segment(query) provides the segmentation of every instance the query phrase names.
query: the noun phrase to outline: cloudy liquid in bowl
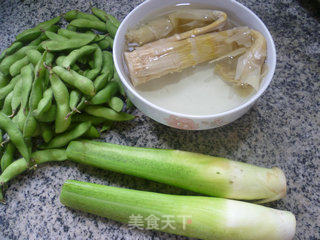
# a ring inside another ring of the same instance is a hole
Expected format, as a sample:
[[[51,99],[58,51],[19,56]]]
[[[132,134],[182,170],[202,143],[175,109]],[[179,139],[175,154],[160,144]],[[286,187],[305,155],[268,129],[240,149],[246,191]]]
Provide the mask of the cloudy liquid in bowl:
[[[242,88],[233,86],[229,83],[226,82],[214,72],[214,63],[210,63],[206,62],[183,70],[182,71],[166,75],[160,78],[154,79],[148,82],[135,87],[138,93],[144,98],[150,102],[164,109],[179,113],[190,115],[208,115],[221,113],[236,108],[248,100],[253,93],[252,88]],[[182,6],[177,6],[170,10],[172,11],[183,8],[204,8],[204,6],[184,5]],[[171,11],[167,9],[152,14],[152,18],[146,18],[147,20],[166,14]],[[237,26],[233,20],[232,22],[232,16],[228,16],[228,27]]]

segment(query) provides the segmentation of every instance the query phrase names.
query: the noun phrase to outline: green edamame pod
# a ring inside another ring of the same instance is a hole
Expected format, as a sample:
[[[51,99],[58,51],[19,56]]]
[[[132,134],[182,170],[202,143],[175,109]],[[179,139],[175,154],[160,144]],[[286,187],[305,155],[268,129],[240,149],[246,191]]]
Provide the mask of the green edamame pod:
[[[48,111],[51,107],[52,103],[53,93],[51,88],[49,88],[43,93],[43,97],[39,102],[37,109],[33,110],[32,114],[36,117],[37,117],[43,114]]]
[[[23,67],[21,70],[21,78],[23,86],[21,96],[21,108],[23,108],[25,112],[28,103],[30,92],[32,88],[33,78],[33,68],[32,64],[28,64],[28,65]]]
[[[96,78],[96,77],[100,72],[102,67],[103,61],[102,51],[96,44],[92,45],[96,47],[96,48],[94,52],[94,57],[93,55],[94,60],[93,65],[93,69],[89,71],[86,75],[86,77],[92,80]]]
[[[51,66],[53,62],[55,57],[53,53],[49,52],[47,52],[47,54],[45,62],[47,66]]]
[[[7,132],[11,142],[15,145],[18,150],[28,163],[30,160],[30,154],[27,146],[23,138],[23,136],[21,132],[18,128],[8,116],[3,113],[0,113],[0,128],[6,132]]]
[[[91,9],[92,13],[96,16],[101,20],[104,22],[106,22],[108,18],[107,19],[106,12],[98,8],[94,7],[92,8]]]
[[[25,56],[25,57],[17,61],[10,66],[9,71],[11,76],[13,77],[19,74],[22,68],[23,67],[27,65],[28,63],[29,65],[29,60],[27,56]]]
[[[23,43],[17,41],[13,43],[12,44],[12,45],[1,53],[0,58],[0,62],[7,56],[8,56],[14,53],[18,50],[23,46]]]
[[[23,137],[26,138],[31,138],[33,136],[37,129],[38,125],[38,123],[34,117],[31,112],[29,112],[26,119],[23,130]]]
[[[93,124],[92,125],[96,126],[106,121],[106,119],[99,117],[97,117],[84,113],[80,114],[77,114],[73,115],[72,120],[72,122],[78,123],[83,122],[89,121]]]
[[[30,111],[32,111],[37,108],[37,107],[39,103],[42,98],[43,94],[43,84],[45,76],[46,71],[47,71],[44,65],[46,59],[47,51],[45,51],[42,55],[40,59],[36,65],[34,73],[34,80],[33,82],[29,100],[29,105]]]
[[[93,42],[99,42],[106,38],[106,35],[103,35],[97,34],[94,39]]]
[[[112,97],[109,103],[109,105],[114,111],[119,112],[123,109],[124,103],[125,102],[121,101],[123,100],[117,97]]]
[[[107,74],[104,73],[100,75],[94,80],[94,85],[95,89],[97,92],[104,88],[109,80],[110,79]]]
[[[94,7],[90,10],[92,10],[93,14],[99,18],[104,22],[110,21],[113,24],[117,27],[121,26],[120,25],[120,22],[113,16],[110,14],[108,14],[104,11],[95,7]]]
[[[6,97],[4,101],[3,107],[2,108],[2,112],[7,115],[11,115],[12,113],[12,109],[11,104],[13,96],[13,91],[11,91]]]
[[[100,134],[98,130],[93,126],[92,126],[84,133],[83,137],[88,138],[95,139],[100,138],[101,135]]]
[[[134,107],[134,105],[130,99],[128,98],[126,98],[126,109],[129,109]]]
[[[56,64],[68,69],[70,69],[70,66],[76,62],[77,60],[78,59],[86,55],[90,54],[95,51],[97,47],[95,46],[84,46],[80,48],[72,51],[67,57],[65,57],[61,65],[60,64]]]
[[[55,73],[64,81],[74,87],[78,89],[83,93],[90,96],[94,96],[95,95],[95,91],[93,82],[89,79],[85,77],[70,69],[70,71],[67,70],[62,67],[58,66],[56,66],[51,70]]]
[[[6,56],[12,55],[13,54],[21,48],[23,47],[23,43],[18,41],[16,41],[8,48],[7,48],[6,52]]]
[[[48,111],[45,112],[37,116],[34,117],[40,122],[47,123],[52,122],[56,120],[57,106],[55,105],[51,105],[51,106]]]
[[[93,40],[95,36],[94,34],[90,35],[89,35],[85,38],[74,39],[74,38],[63,41],[54,41],[52,40],[48,41],[44,41],[41,45],[43,49],[46,49],[50,51],[59,51],[75,49],[83,46],[88,44],[93,41]]]
[[[103,32],[107,32],[107,27],[106,23],[103,22],[99,20],[92,20],[80,18],[79,19],[75,19],[70,22],[70,25],[77,27],[79,29],[94,29]]]
[[[114,25],[111,21],[107,21],[105,25],[106,25],[107,32],[109,33],[112,38],[114,38],[116,34],[118,27]]]
[[[1,159],[1,171],[3,172],[13,161],[14,156],[16,149],[16,147],[10,141],[6,146],[5,150]]]
[[[73,140],[78,138],[85,134],[91,126],[91,122],[85,122],[81,123],[77,126],[68,132],[66,132],[53,138],[49,143],[42,146],[39,147],[41,148],[57,148],[62,147],[66,145]]]
[[[74,90],[72,90],[70,94],[70,98],[69,105],[72,112],[80,112],[77,109],[77,107],[81,99],[81,95],[78,91]]]
[[[96,36],[93,32],[81,33],[73,31],[71,31],[67,29],[60,28],[58,31],[58,34],[67,38],[86,38],[94,36],[93,40],[94,40]]]
[[[78,111],[80,111],[86,107],[86,105],[90,104],[89,103],[86,97],[83,96],[80,100],[79,104],[77,106]]]
[[[107,51],[103,51],[102,55],[103,59],[103,64],[101,72],[107,74],[112,73],[112,77],[113,76],[114,70],[114,66],[112,53],[111,53]]]
[[[35,66],[36,66],[39,61],[40,60],[42,55],[39,51],[35,49],[30,49],[32,50],[28,50],[26,53],[26,55],[29,61]]]
[[[19,75],[12,78],[12,80],[4,87],[0,88],[0,100],[4,99],[14,88],[16,84],[19,80],[21,76]]]
[[[40,125],[41,135],[45,143],[47,143],[52,139],[54,134],[53,131],[53,130],[50,124],[41,123]]]
[[[40,36],[41,32],[42,31],[38,28],[33,28],[25,30],[16,36],[16,40],[18,41],[25,42],[29,42],[35,39]]]
[[[20,108],[20,109],[17,114],[16,114],[12,120],[18,127],[21,132],[23,132],[23,129],[26,118],[27,117],[25,113],[24,112],[23,108]]]
[[[90,103],[94,105],[102,104],[106,103],[110,103],[109,102],[114,95],[119,91],[119,84],[113,81],[109,83],[108,83],[106,87],[98,92],[95,96],[91,98]]]
[[[40,43],[43,41],[48,39],[46,35],[43,33],[41,33],[40,36],[35,39],[28,44],[28,46],[36,46],[34,47],[38,48]]]
[[[67,40],[67,38],[55,33],[49,31],[45,31],[45,35],[51,40],[59,41],[63,41]]]
[[[106,14],[108,19],[108,21],[109,21],[117,28],[119,28],[120,24],[120,22],[117,18],[110,14]]]
[[[100,20],[97,17],[91,14],[81,12],[81,11],[76,10],[72,10],[68,12],[63,15],[64,18],[69,22],[75,19],[79,18],[91,20],[95,21]]]
[[[112,49],[113,47],[113,39],[111,37],[107,36],[106,37],[106,38],[98,42],[97,43],[99,47],[103,50],[105,50]]]
[[[21,97],[23,85],[22,79],[20,77],[20,79],[16,84],[13,91],[13,94],[11,102],[11,107],[12,113],[11,117],[13,117],[15,114],[17,110],[21,103]]]
[[[21,59],[26,56],[26,52],[31,49],[36,49],[36,46],[27,46],[23,47],[13,54],[4,58],[2,62],[0,64],[0,70],[4,75],[8,75],[9,73],[10,66],[17,61]]]
[[[69,93],[67,88],[56,74],[52,72],[50,72],[50,80],[51,86],[54,96],[55,99],[57,103],[57,110],[55,124],[55,132],[57,133],[61,133],[65,131],[69,126],[71,122],[71,119],[69,118],[66,119],[67,114],[70,112],[69,103]]]
[[[44,22],[38,24],[36,27],[37,28],[41,29],[43,31],[48,29],[46,28],[50,28],[53,25],[59,22],[61,18],[60,16],[53,18]]]
[[[32,138],[35,137],[40,137],[42,132],[41,131],[39,123],[38,125],[37,123],[36,128],[33,134],[32,133]],[[30,140],[32,139],[30,138],[29,138]]]
[[[85,108],[85,112],[91,115],[104,118],[108,120],[117,121],[126,121],[131,120],[135,118],[136,117],[132,115],[124,112],[117,113],[117,112],[109,108],[104,107],[100,106],[88,106]]]
[[[8,76],[3,75],[0,71],[0,88],[4,87],[9,83],[9,79]]]
[[[58,57],[57,56],[55,63],[56,61],[56,65],[61,66],[62,66],[62,64],[64,60],[66,57],[67,56],[61,55]]]

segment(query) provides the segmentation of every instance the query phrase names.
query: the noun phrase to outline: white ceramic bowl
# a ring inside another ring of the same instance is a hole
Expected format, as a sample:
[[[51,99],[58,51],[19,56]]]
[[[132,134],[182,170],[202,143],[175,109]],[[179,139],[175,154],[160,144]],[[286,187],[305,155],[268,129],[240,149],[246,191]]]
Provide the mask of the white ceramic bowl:
[[[113,52],[114,61],[116,69],[124,86],[126,92],[130,99],[138,109],[151,118],[163,124],[176,128],[188,130],[201,130],[214,128],[222,126],[234,121],[246,113],[263,93],[271,82],[274,73],[276,62],[276,51],[272,37],[264,24],[253,12],[243,5],[233,0],[147,0],[141,4],[128,14],[122,22],[115,37]],[[241,105],[235,108],[225,112],[217,114],[196,116],[178,113],[159,107],[142,97],[135,89],[132,85],[124,67],[123,60],[123,54],[125,43],[125,35],[128,29],[133,27],[152,12],[157,10],[178,4],[183,4],[185,3],[202,4],[211,8],[224,11],[236,21],[261,32],[265,37],[267,41],[267,57],[266,61],[268,66],[268,73],[261,82],[259,90],[245,102]]]

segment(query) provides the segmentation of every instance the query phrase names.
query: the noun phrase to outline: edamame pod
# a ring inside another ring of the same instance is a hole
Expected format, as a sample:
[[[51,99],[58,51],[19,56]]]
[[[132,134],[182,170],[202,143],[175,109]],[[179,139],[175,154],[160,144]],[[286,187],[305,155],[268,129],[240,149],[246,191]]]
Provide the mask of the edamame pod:
[[[2,112],[7,115],[11,115],[12,113],[12,109],[11,104],[13,96],[13,91],[11,91],[6,97],[4,101],[3,107],[2,108]]]
[[[22,68],[23,67],[27,65],[28,63],[29,65],[29,60],[27,56],[25,56],[25,57],[17,61],[10,66],[9,71],[11,76],[13,77],[19,74]]]
[[[120,25],[120,22],[113,16],[110,14],[108,14],[104,11],[95,7],[94,7],[90,10],[92,10],[93,14],[99,18],[104,22],[110,21],[113,24],[117,27],[121,26]]]
[[[52,72],[50,72],[50,80],[51,86],[54,96],[55,99],[57,103],[57,110],[55,122],[55,132],[57,133],[61,133],[65,131],[69,126],[71,122],[71,119],[69,118],[66,119],[67,114],[70,112],[69,103],[69,93],[67,88],[56,74]]]
[[[22,87],[21,100],[21,106],[25,112],[29,99],[29,97],[32,86],[33,80],[33,68],[31,64],[27,64],[29,65],[23,67],[21,70],[21,77],[23,88]]]
[[[45,29],[49,28],[60,21],[61,17],[59,16],[56,17],[51,19],[44,22],[40,23],[35,27],[38,28],[42,30],[47,30]]]
[[[91,98],[90,103],[94,105],[102,104],[107,103],[109,103],[110,99],[119,91],[119,88],[118,83],[117,83],[113,81],[109,83],[108,83],[106,87],[98,92],[95,96]]]
[[[12,44],[12,45],[1,53],[0,58],[0,62],[7,56],[11,55],[12,54],[18,50],[23,46],[23,43],[17,41],[13,43]]]
[[[100,134],[98,130],[93,126],[91,126],[85,133],[83,136],[83,137],[88,138],[95,139],[100,138],[101,135]]]
[[[66,57],[67,56],[61,55],[58,57],[57,58],[55,62],[56,62],[56,65],[61,66],[62,66],[62,64],[64,60]]]
[[[29,29],[25,30],[16,36],[16,40],[18,41],[25,42],[29,42],[35,39],[40,36],[41,32],[42,31],[38,28],[31,28],[33,29]]]
[[[12,119],[12,120],[18,127],[21,132],[23,132],[23,129],[26,118],[27,117],[25,113],[24,112],[23,108],[20,108],[20,109],[16,115]]]
[[[114,66],[112,53],[111,53],[107,51],[103,51],[102,55],[103,59],[103,64],[101,72],[104,73],[108,74],[110,73],[113,77],[114,71]]]
[[[45,74],[47,70],[44,66],[45,58],[46,60],[47,51],[45,51],[42,55],[35,68],[34,75],[34,79],[30,95],[29,104],[30,111],[32,111],[37,108],[37,107],[39,103],[42,98],[43,94],[43,84],[45,76]]]
[[[23,130],[23,137],[26,138],[31,138],[37,130],[38,124],[36,120],[32,114],[33,113],[29,112],[26,119]]]
[[[72,51],[68,56],[64,58],[61,65],[59,64],[57,64],[67,69],[70,69],[70,66],[76,62],[79,58],[92,53],[93,52],[97,49],[97,47],[88,45],[90,46],[84,46],[78,49]]]
[[[100,73],[103,62],[103,57],[102,50],[97,46],[99,45],[94,44],[93,46],[97,47],[96,48],[94,52],[94,54],[93,59],[94,57],[93,65],[93,69],[89,71],[86,75],[86,77],[92,80],[96,78],[96,76]]]
[[[111,21],[107,21],[105,25],[106,25],[107,32],[109,33],[112,38],[114,38],[116,34],[118,27],[114,25]]]
[[[53,138],[49,143],[42,146],[39,147],[41,148],[57,148],[62,147],[66,145],[73,140],[78,138],[80,137],[88,131],[91,126],[91,122],[87,121],[89,122],[85,122],[81,123],[77,126],[68,132],[66,132]]]
[[[35,66],[36,66],[39,61],[40,60],[42,55],[39,51],[35,49],[30,49],[32,50],[28,50],[26,53],[26,55],[29,61]]]
[[[46,49],[50,51],[61,51],[65,50],[74,49],[81,47],[90,43],[94,39],[95,35],[93,34],[91,35],[89,35],[86,37],[75,39],[71,39],[63,41],[46,41],[41,44],[42,48]]]
[[[104,118],[108,120],[117,121],[126,121],[131,120],[135,118],[133,115],[123,112],[118,113],[111,109],[106,107],[98,106],[89,106],[85,108],[85,112],[91,115]]]
[[[83,93],[89,96],[93,96],[95,95],[95,91],[93,82],[89,79],[85,77],[70,69],[70,71],[67,70],[60,66],[56,66],[51,70],[55,73],[64,81],[72,86],[73,86],[78,89]]]
[[[13,90],[16,84],[19,80],[20,79],[20,75],[13,77],[12,79],[5,87],[1,88],[0,89],[0,100],[4,99],[7,95],[8,94]]]
[[[50,124],[47,124],[44,123],[40,124],[41,135],[45,143],[47,143],[52,139],[54,134],[52,128]]]
[[[16,84],[13,91],[13,94],[11,102],[11,107],[12,113],[11,117],[13,117],[15,114],[17,110],[21,103],[21,97],[23,85],[22,79],[20,77],[20,79]]]
[[[16,148],[13,143],[9,142],[6,146],[5,150],[1,159],[1,171],[3,172],[13,161],[14,156],[16,149]]]
[[[94,29],[103,32],[107,32],[107,24],[99,20],[92,20],[84,19],[78,18],[80,19],[75,19],[70,22],[70,25],[77,27],[79,29]]]
[[[58,34],[63,36],[67,38],[87,38],[93,36],[94,36],[94,40],[96,36],[93,32],[81,33],[73,31],[71,31],[67,29],[60,28],[58,31]]]
[[[8,76],[3,75],[0,71],[0,88],[4,87],[9,83],[9,79]]]
[[[53,93],[51,88],[49,88],[44,92],[43,97],[39,102],[37,109],[33,110],[32,114],[36,117],[40,116],[46,112],[51,108],[52,103]]]
[[[101,21],[97,17],[91,14],[81,12],[81,11],[76,10],[72,10],[68,12],[63,15],[64,18],[69,22],[75,19],[79,18],[91,20],[96,21]]]
[[[26,56],[26,52],[31,49],[35,49],[38,47],[34,46],[26,46],[24,47],[23,47],[13,54],[4,58],[2,62],[0,64],[0,70],[4,75],[8,75],[9,73],[10,66],[17,61],[21,59]]]
[[[102,40],[97,43],[99,47],[103,50],[105,50],[112,49],[113,47],[113,39],[111,37],[107,36],[106,37],[106,38]]]
[[[37,116],[34,117],[40,122],[47,123],[52,122],[56,120],[57,106],[55,105],[51,105],[51,106],[48,111],[45,112]]]
[[[79,103],[81,99],[81,95],[78,91],[74,90],[72,90],[70,94],[70,99],[69,104],[70,108],[72,111],[73,112],[80,112],[77,109],[78,103]]]
[[[17,51],[21,48],[23,47],[23,43],[18,41],[15,41],[10,47],[6,49],[6,56],[7,56],[11,55]]]
[[[7,132],[8,136],[9,136],[10,140],[16,147],[21,154],[26,160],[28,163],[30,160],[30,154],[27,146],[23,138],[23,136],[21,132],[16,125],[12,121],[8,116],[1,112],[0,115],[0,128],[6,132]]]
[[[122,100],[123,99],[121,99],[117,97],[112,97],[109,103],[109,105],[114,111],[119,112],[123,109],[124,104]]]
[[[58,41],[63,41],[67,40],[67,38],[55,33],[49,31],[45,31],[45,35],[51,40]]]

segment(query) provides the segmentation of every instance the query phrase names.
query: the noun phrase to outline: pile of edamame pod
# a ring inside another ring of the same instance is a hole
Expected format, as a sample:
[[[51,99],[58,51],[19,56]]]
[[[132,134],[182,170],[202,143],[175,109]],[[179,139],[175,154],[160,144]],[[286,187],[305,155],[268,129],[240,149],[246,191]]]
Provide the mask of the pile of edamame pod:
[[[59,28],[60,16],[39,24],[35,27],[24,31],[17,35],[15,40],[10,47],[3,51],[0,57],[0,120],[1,166],[0,187],[4,186],[9,180],[23,171],[50,160],[65,160],[65,152],[56,148],[63,148],[72,140],[80,138],[99,138],[101,132],[110,129],[114,121],[129,121],[135,117],[125,112],[132,104],[126,97],[113,63],[112,52],[113,40],[120,23],[115,17],[97,8],[92,8],[92,14],[73,10],[64,14],[63,18],[69,22],[66,28]],[[19,160],[14,160],[17,155],[23,156]],[[0,200],[4,199],[1,190]],[[42,143],[33,138],[41,139]]]

